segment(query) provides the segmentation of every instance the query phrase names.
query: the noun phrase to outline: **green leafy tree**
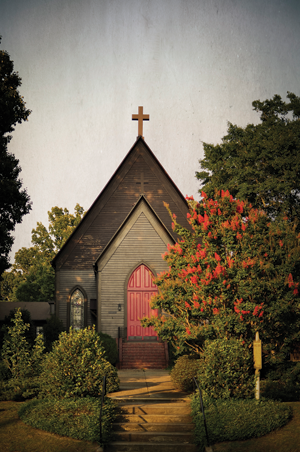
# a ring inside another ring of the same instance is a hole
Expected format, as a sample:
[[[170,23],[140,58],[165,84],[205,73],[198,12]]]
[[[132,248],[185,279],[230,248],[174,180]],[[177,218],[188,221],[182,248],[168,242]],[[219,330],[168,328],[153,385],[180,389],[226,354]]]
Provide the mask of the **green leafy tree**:
[[[229,123],[227,135],[223,137],[221,144],[215,145],[204,143],[204,159],[199,161],[203,171],[197,172],[196,177],[202,182],[202,189],[210,197],[214,196],[215,190],[226,189],[236,198],[242,200],[247,200],[252,203],[253,207],[262,208],[273,218],[281,214],[288,215],[289,219],[298,223],[300,216],[300,191],[299,187],[300,171],[300,98],[294,94],[288,92],[287,97],[290,102],[284,102],[278,94],[271,99],[262,102],[257,100],[252,103],[255,111],[260,112],[261,123],[257,125],[249,124],[244,128]]]
[[[23,216],[29,212],[31,208],[30,199],[25,189],[22,189],[22,183],[20,177],[21,168],[18,161],[13,154],[8,152],[8,145],[12,138],[10,134],[14,131],[16,124],[27,120],[31,110],[26,109],[24,101],[18,90],[21,85],[21,79],[16,71],[14,73],[14,65],[8,53],[4,50],[0,50],[0,276],[5,269],[9,268],[9,253],[14,241],[12,234],[17,223],[21,223]]]
[[[68,398],[75,397],[87,397],[85,396],[98,397],[102,392],[102,386],[103,376],[106,375],[107,379],[107,391],[112,392],[118,390],[119,386],[119,381],[116,369],[105,359],[105,351],[100,338],[94,328],[87,328],[79,330],[74,330],[70,328],[69,332],[65,332],[61,333],[59,340],[55,343],[51,352],[47,355],[43,372],[41,376],[41,394],[46,397]]]
[[[34,343],[36,336],[35,327],[32,321],[30,312],[26,309],[20,309],[21,314],[23,322],[27,325],[25,333],[25,338],[31,348]],[[8,328],[12,326],[12,322],[15,317],[18,310],[17,308],[11,310],[8,316],[5,316],[2,327],[0,331],[0,350],[2,349],[4,338],[7,334]]]
[[[26,337],[26,333],[30,328],[30,324],[24,323],[21,310],[17,308],[15,315],[11,320],[12,325],[7,327],[3,345],[1,353],[2,359],[5,365],[11,372],[12,378],[17,379],[22,379],[39,375],[41,369],[41,365],[43,357],[44,345],[42,336],[38,335],[34,342],[33,347]]]
[[[48,212],[49,226],[48,230],[43,224],[38,221],[36,229],[32,229],[32,247],[28,248],[22,247],[15,255],[15,261],[10,272],[4,272],[2,276],[1,288],[2,298],[7,301],[48,301],[54,298],[55,282],[55,272],[51,265],[52,260],[84,216],[84,210],[78,203],[74,210],[74,214],[70,214],[67,208],[54,207]]]
[[[11,320],[11,325],[5,328],[5,333],[3,346],[1,352],[2,366],[4,365],[8,372],[10,378],[0,382],[0,396],[1,400],[21,400],[32,397],[37,395],[39,391],[39,376],[42,369],[44,357],[44,341],[42,335],[38,335],[33,344],[28,339],[28,334],[30,330],[30,324],[24,322],[21,310],[19,308]]]
[[[273,223],[264,212],[254,208],[246,201],[234,200],[229,191],[216,193],[215,199],[210,199],[203,193],[203,200],[199,203],[187,197],[189,208],[188,219],[192,230],[185,229],[176,222],[176,214],[172,214],[174,230],[182,239],[173,246],[169,246],[163,258],[169,263],[169,270],[161,274],[154,280],[160,292],[152,300],[152,309],[162,309],[163,316],[142,319],[143,326],[153,326],[163,340],[171,341],[180,353],[186,348],[192,348],[201,353],[204,340],[239,338],[247,347],[251,346],[256,331],[260,332],[267,360],[271,362],[284,360],[291,349],[293,342],[299,338],[300,314],[299,294],[300,256],[300,235],[296,234],[294,225],[285,217]]]

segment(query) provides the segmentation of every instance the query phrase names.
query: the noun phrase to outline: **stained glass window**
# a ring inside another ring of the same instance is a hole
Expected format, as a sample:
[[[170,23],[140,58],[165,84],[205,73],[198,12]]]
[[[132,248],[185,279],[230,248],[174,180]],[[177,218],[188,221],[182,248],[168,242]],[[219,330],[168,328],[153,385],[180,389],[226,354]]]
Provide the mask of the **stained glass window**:
[[[76,289],[73,293],[71,297],[70,306],[70,325],[73,329],[77,330],[83,328],[84,328],[84,297],[82,292],[78,289]]]

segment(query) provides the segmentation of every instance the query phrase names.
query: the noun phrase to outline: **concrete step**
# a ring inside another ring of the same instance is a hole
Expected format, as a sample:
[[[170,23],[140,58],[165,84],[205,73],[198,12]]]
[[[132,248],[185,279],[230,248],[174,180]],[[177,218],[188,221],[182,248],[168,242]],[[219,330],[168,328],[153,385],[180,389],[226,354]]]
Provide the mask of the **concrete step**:
[[[113,431],[118,432],[122,431],[141,432],[194,432],[194,423],[171,423],[167,424],[159,423],[148,423],[144,422],[136,423],[130,422],[130,423],[127,422],[123,423],[115,423],[112,425]]]
[[[197,448],[195,444],[176,443],[178,444],[170,443],[153,443],[131,442],[126,443],[117,441],[109,444],[105,449],[106,452],[197,452]]]
[[[157,405],[161,405],[166,404],[167,406],[172,403],[172,407],[174,403],[175,404],[182,405],[182,407],[189,406],[190,400],[186,396],[181,393],[173,392],[167,397],[155,397],[155,393],[154,395],[144,397],[139,395],[131,397],[126,397],[125,395],[117,396],[118,393],[107,394],[107,396],[118,402],[119,406],[128,406]]]
[[[116,422],[120,422],[125,423],[123,422],[134,423],[159,423],[163,424],[174,423],[192,423],[192,417],[188,414],[184,415],[180,415],[160,414],[162,415],[154,414],[149,415],[147,414],[139,414],[141,415],[133,414],[123,414],[116,417]]]
[[[172,403],[166,403],[164,402],[160,403],[154,402],[156,403],[147,403],[137,404],[137,401],[135,399],[135,404],[127,403],[119,406],[120,412],[123,414],[135,414],[142,415],[146,414],[150,415],[151,414],[164,415],[168,414],[173,415],[190,415],[190,402],[179,402],[175,399]]]
[[[121,431],[116,433],[116,440],[123,442],[137,442],[148,443],[173,444],[171,443],[194,444],[194,435],[190,432],[162,432],[158,431],[154,432],[125,431]]]

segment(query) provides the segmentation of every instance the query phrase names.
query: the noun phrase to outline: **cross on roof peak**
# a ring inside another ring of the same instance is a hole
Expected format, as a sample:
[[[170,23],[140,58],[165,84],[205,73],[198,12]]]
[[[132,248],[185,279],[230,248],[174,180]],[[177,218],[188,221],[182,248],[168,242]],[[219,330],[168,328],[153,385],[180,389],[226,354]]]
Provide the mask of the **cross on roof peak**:
[[[148,121],[150,118],[151,117],[147,114],[143,114],[143,106],[139,106],[138,109],[138,114],[133,114],[132,116],[132,120],[138,120],[138,136],[141,136],[144,140],[143,133],[143,121],[146,120]]]

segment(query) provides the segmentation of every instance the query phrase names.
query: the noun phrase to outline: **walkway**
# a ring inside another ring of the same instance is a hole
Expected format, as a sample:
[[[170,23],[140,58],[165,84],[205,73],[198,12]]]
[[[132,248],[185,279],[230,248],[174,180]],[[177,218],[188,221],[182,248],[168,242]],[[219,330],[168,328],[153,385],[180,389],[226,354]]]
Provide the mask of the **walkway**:
[[[187,394],[174,388],[168,371],[163,369],[125,369],[117,371],[120,379],[120,390],[117,392],[109,394],[110,397],[115,399],[134,398],[140,399],[147,398],[166,398],[187,399]]]

